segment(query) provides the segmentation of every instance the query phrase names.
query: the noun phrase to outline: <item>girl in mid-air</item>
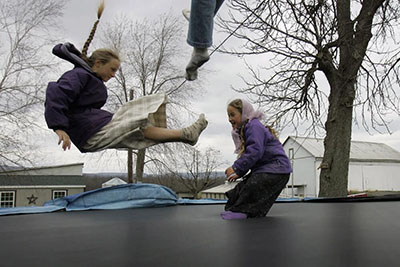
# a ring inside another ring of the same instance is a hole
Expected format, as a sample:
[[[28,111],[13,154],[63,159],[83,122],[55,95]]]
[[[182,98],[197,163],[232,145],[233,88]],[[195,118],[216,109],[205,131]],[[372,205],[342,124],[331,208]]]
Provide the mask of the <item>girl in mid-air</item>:
[[[116,52],[108,49],[99,49],[94,51],[91,56],[87,57],[88,47],[93,38],[95,32],[105,4],[100,4],[98,11],[98,18],[81,53],[71,43],[61,44],[54,47],[53,54],[72,63],[75,67],[61,76],[57,82],[50,82],[46,90],[45,117],[48,127],[56,132],[59,138],[58,144],[62,145],[63,150],[70,149],[72,143],[82,152],[93,152],[111,148],[123,148],[142,149],[159,143],[170,142],[183,142],[195,145],[201,133],[206,127],[208,122],[202,113],[198,120],[190,126],[182,129],[166,129],[166,122],[165,105],[167,101],[164,94],[149,95],[126,103],[114,114],[102,109],[107,99],[107,89],[104,83],[114,77],[120,66],[120,58]]]
[[[264,126],[260,121],[262,117],[262,113],[253,109],[252,105],[245,100],[241,99],[236,99],[229,103],[227,110],[229,121],[232,125],[232,135],[235,146],[235,151],[238,155],[238,159],[229,167],[225,171],[228,181],[232,182],[243,176],[243,181],[239,182],[234,188],[226,193],[228,200],[225,207],[225,211],[221,213],[222,219],[242,219],[256,217],[262,217],[266,215],[277,198],[288,182],[292,170],[290,162],[284,150],[282,145],[274,134],[273,130]]]

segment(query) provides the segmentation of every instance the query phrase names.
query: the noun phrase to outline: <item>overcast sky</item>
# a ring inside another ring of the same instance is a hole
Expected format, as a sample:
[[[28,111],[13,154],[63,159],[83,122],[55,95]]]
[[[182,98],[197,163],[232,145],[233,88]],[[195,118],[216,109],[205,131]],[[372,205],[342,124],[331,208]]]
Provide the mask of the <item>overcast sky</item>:
[[[203,79],[205,92],[201,98],[192,100],[193,110],[199,113],[204,112],[209,121],[209,125],[200,138],[199,145],[200,149],[211,146],[221,151],[224,160],[231,162],[235,159],[233,143],[230,134],[231,128],[226,116],[226,104],[231,100],[240,96],[231,90],[231,86],[242,85],[238,74],[245,74],[243,59],[232,56],[215,53],[205,65],[206,72],[199,72],[199,79]],[[135,0],[105,0],[106,8],[100,23],[99,28],[105,23],[112,20],[117,15],[124,14],[138,20],[146,18],[152,19],[163,13],[169,12],[181,18],[181,22],[187,27],[187,22],[181,14],[181,10],[190,7],[190,0],[155,0],[151,1]],[[69,41],[75,44],[78,48],[82,46],[95,19],[99,1],[93,0],[69,0],[63,19],[64,28],[61,42]],[[126,171],[125,166],[116,164],[103,164],[99,167],[99,153],[94,153],[90,155],[83,155],[74,147],[69,151],[63,152],[57,144],[57,136],[49,130],[41,145],[45,154],[52,156],[44,159],[46,165],[85,162],[84,172],[117,171]],[[376,134],[372,136],[366,133],[364,129],[354,126],[353,140],[385,143],[400,151],[400,130],[398,126],[393,125],[394,134]],[[217,44],[227,36],[223,33],[214,32],[214,44]],[[189,59],[191,47],[184,43],[183,47]],[[287,136],[295,133],[283,132],[280,139],[284,141]],[[227,12],[227,6],[223,5],[220,11],[221,16]],[[110,162],[105,156],[100,162]],[[184,73],[185,63],[181,68]],[[115,155],[113,150],[108,154]],[[398,121],[398,117],[394,117],[394,121]],[[229,43],[235,40],[228,40]]]

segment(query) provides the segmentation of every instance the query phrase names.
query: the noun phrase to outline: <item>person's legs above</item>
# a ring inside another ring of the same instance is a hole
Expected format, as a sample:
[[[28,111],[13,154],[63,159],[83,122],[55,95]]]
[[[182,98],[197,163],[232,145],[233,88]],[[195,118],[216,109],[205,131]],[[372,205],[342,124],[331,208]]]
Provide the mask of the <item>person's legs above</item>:
[[[208,122],[205,118],[204,114],[201,114],[196,122],[190,126],[182,129],[169,129],[150,126],[146,127],[143,131],[144,138],[160,142],[182,142],[187,143],[191,145],[195,145],[196,144],[201,133],[207,126]]]
[[[223,1],[219,0],[191,0],[191,10],[189,15],[187,11],[183,11],[184,16],[189,18],[189,28],[187,40],[187,43],[193,47],[193,50],[191,58],[186,68],[186,79],[190,81],[197,79],[197,69],[209,60],[208,47],[212,46],[212,39],[214,19],[214,15],[219,8]]]
[[[214,11],[214,18],[217,13],[222,4],[223,4],[224,0],[216,0],[216,3]],[[185,19],[189,22],[190,20],[190,10],[188,9],[184,9],[183,8],[182,13]]]
[[[200,48],[209,48],[212,44],[212,39],[214,19],[214,15],[216,4],[216,0],[191,0],[191,8],[189,18],[189,28],[187,38],[187,42],[190,46]]]
[[[209,60],[209,56],[208,49],[206,48],[198,48],[194,47],[193,50],[191,58],[187,66],[186,67],[186,74],[185,78],[189,81],[192,81],[197,79],[198,75],[198,68],[202,66],[203,64]]]

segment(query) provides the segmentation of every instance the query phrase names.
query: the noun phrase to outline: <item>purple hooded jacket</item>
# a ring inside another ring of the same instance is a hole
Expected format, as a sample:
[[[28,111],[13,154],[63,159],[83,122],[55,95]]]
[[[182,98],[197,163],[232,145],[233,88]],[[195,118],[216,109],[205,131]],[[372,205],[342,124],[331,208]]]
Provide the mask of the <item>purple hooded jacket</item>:
[[[246,174],[250,169],[252,173],[259,173],[288,174],[292,172],[291,164],[284,150],[282,145],[264,125],[255,117],[244,126],[245,145],[246,149],[234,163],[233,166],[235,173],[241,177]]]
[[[240,156],[234,163],[232,167],[237,175],[240,177],[244,176],[250,169],[252,173],[261,173],[263,172],[277,174],[288,174],[292,172],[291,164],[284,150],[282,145],[279,141],[260,121],[263,115],[260,111],[254,109],[250,103],[243,99],[241,99],[242,105],[242,124],[244,128],[245,151]],[[235,146],[235,153],[239,152],[241,145],[241,138],[237,129],[232,129],[232,136]]]
[[[46,90],[45,111],[45,117],[47,124],[50,129],[56,130],[60,129],[65,131],[70,136],[71,140],[74,144],[81,152],[86,152],[83,148],[89,138],[99,131],[100,129],[111,121],[113,114],[107,111],[101,109],[106,102],[108,96],[106,87],[103,82],[79,56],[80,54],[72,44],[57,45],[53,50],[54,54],[74,64],[75,68],[63,74],[57,82],[50,82]]]

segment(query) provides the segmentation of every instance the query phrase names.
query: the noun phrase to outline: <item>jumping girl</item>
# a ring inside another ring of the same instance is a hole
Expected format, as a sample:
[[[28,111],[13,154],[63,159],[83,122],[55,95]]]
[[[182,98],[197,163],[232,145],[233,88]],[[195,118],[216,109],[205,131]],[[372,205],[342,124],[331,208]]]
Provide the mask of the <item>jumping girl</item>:
[[[117,52],[107,49],[99,49],[93,52],[91,56],[87,57],[88,47],[92,40],[104,7],[104,2],[98,8],[98,19],[94,25],[81,53],[71,43],[61,44],[54,47],[53,54],[72,63],[75,67],[61,76],[57,82],[50,82],[46,90],[45,111],[45,117],[48,127],[56,132],[59,138],[58,144],[62,145],[63,150],[70,149],[72,143],[82,152],[94,152],[110,148],[123,148],[142,149],[156,144],[168,142],[182,142],[195,145],[202,131],[206,128],[208,123],[202,113],[198,120],[190,126],[182,129],[167,129],[165,107],[167,100],[164,94],[149,95],[126,103],[114,114],[102,109],[107,99],[107,89],[104,83],[114,77],[120,66],[120,59]]]

